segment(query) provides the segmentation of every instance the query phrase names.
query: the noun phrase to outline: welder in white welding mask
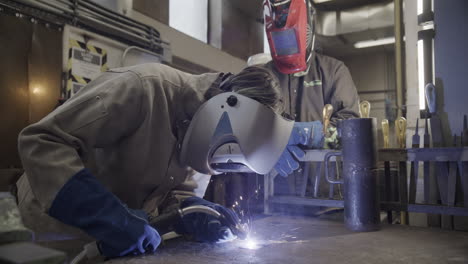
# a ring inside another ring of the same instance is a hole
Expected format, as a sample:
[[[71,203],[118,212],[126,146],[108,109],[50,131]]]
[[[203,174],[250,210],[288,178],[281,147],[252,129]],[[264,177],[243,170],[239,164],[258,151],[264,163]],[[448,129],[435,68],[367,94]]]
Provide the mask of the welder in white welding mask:
[[[54,232],[83,235],[83,232],[97,240],[101,253],[108,257],[154,252],[161,241],[159,231],[148,224],[148,217],[155,217],[171,206],[206,205],[233,219],[237,217],[233,211],[197,197],[191,197],[196,184],[187,176],[189,167],[203,173],[213,174],[228,171],[251,171],[264,174],[275,168],[279,170],[292,170],[298,167],[297,157],[304,154],[299,144],[306,145],[312,134],[294,128],[294,122],[281,117],[281,100],[277,79],[268,69],[250,66],[237,74],[211,73],[192,75],[161,64],[144,64],[131,67],[110,70],[95,79],[66,102],[40,121],[25,128],[19,136],[19,149],[25,172],[17,183],[19,205],[25,224],[37,233]],[[176,232],[189,235],[198,241],[216,242],[228,235],[229,228],[202,213],[197,213],[177,224]]]

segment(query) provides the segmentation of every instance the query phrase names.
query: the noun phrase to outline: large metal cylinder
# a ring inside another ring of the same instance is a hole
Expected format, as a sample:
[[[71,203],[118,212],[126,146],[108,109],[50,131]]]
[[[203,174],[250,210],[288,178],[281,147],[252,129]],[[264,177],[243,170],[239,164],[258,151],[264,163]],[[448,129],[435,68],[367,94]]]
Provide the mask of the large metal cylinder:
[[[344,192],[344,202],[345,224],[350,230],[357,231],[374,231],[380,228],[380,207],[378,187],[377,158],[377,145],[376,118],[360,118],[345,120],[340,122],[343,168]]]

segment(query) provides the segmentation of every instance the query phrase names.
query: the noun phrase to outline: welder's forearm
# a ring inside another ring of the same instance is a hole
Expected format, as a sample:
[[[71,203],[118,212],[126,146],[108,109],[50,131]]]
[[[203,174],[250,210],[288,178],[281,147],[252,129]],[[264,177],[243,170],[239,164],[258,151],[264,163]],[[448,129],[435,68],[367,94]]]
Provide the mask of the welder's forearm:
[[[35,124],[28,127],[22,131],[19,137],[19,152],[27,177],[36,197],[45,211],[49,209],[52,202],[59,191],[62,187],[71,177],[84,168],[83,162],[77,152],[77,149],[70,144],[66,142],[58,136],[51,133],[40,124]]]

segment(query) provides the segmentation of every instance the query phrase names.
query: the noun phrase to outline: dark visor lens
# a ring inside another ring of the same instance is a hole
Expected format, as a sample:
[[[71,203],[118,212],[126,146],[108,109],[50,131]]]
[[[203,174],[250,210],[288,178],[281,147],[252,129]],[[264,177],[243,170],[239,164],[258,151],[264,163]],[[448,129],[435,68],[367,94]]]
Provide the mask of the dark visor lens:
[[[287,30],[281,31],[271,32],[272,38],[277,55],[289,55],[299,53],[299,50],[296,37],[295,30],[293,29],[289,29]]]

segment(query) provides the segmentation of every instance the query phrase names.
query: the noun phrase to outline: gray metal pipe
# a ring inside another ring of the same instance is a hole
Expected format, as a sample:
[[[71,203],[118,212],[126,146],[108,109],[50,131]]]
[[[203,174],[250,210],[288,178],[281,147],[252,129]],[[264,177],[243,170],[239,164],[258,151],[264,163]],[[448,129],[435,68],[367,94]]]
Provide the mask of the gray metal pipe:
[[[380,208],[378,188],[377,159],[377,131],[377,122],[375,118],[361,118],[342,121],[340,125],[341,131],[341,140],[343,156],[344,193],[345,223],[348,228],[354,231],[374,231],[380,229]]]
[[[378,187],[377,160],[377,142],[376,118],[360,118],[341,121],[337,124],[341,135],[342,152],[332,152],[327,154],[325,160],[327,180],[331,183],[344,183],[344,202],[345,224],[347,228],[353,231],[377,231],[380,227],[380,209]],[[339,181],[330,179],[328,173],[328,161],[333,156],[342,156],[343,162],[343,180]]]

